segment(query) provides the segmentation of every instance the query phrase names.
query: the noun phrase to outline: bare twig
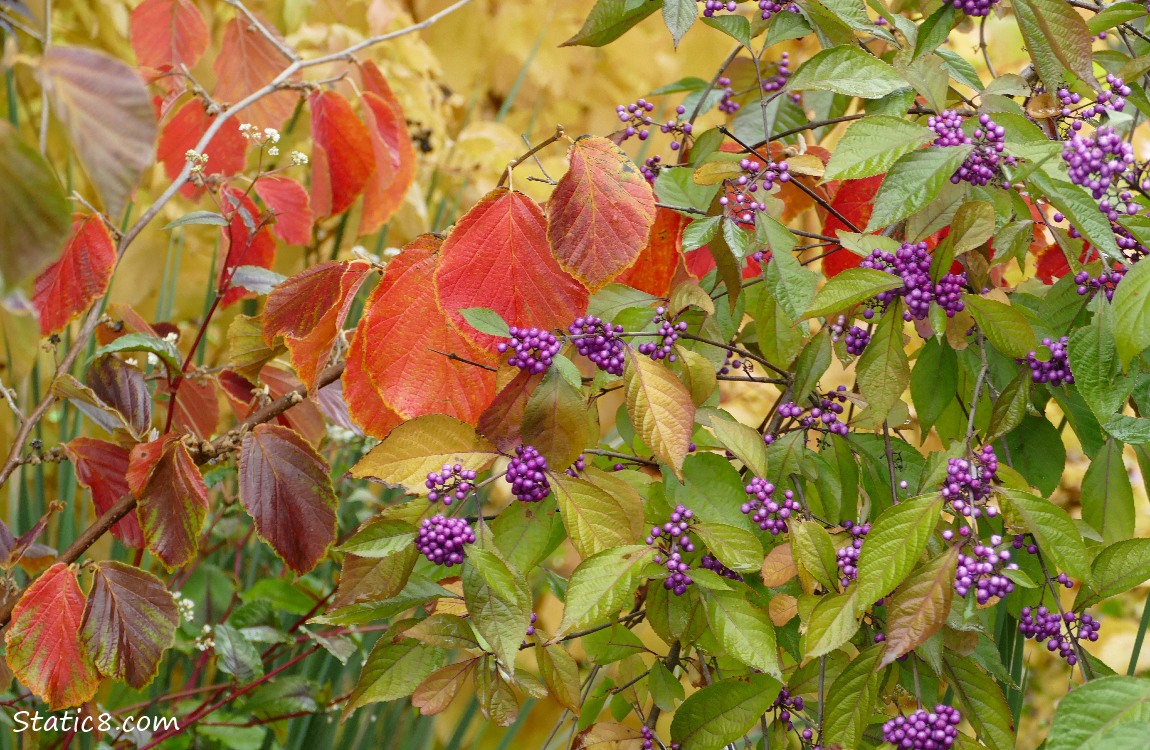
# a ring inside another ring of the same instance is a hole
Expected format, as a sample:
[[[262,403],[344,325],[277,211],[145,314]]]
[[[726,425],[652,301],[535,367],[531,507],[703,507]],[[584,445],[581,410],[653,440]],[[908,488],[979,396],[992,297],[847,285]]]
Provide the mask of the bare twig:
[[[278,35],[268,28],[239,0],[223,0],[244,16],[250,25],[268,41],[283,55],[290,61],[296,61],[300,59],[298,53],[284,42]]]
[[[550,145],[565,137],[564,131],[562,125],[557,125],[554,134],[541,142],[529,148],[529,150],[517,158],[509,162],[497,186],[501,187],[505,186],[510,178],[513,169],[527,159],[533,157],[540,151]]]

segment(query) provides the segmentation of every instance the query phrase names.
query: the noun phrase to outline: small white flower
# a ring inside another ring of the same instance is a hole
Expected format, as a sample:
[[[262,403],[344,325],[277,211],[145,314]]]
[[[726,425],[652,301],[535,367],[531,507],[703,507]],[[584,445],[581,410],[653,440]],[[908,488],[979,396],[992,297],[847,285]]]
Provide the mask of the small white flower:
[[[173,331],[168,333],[164,337],[165,342],[175,343],[178,339],[178,333]]]
[[[280,152],[277,146],[273,146],[268,149],[268,154],[271,156],[278,156]]]
[[[253,125],[249,123],[244,123],[239,126],[239,130],[245,139],[250,140],[256,135],[256,132]]]
[[[263,132],[264,139],[272,143],[277,143],[280,139],[280,135],[279,131],[273,128],[265,128]]]
[[[181,619],[189,622],[193,620],[195,615],[195,604],[193,600],[184,596],[178,591],[173,593],[173,599],[177,608],[177,612]]]
[[[185,154],[185,160],[191,164],[191,170],[192,174],[202,174],[208,160],[208,155],[196,152],[195,150],[189,149]]]
[[[132,367],[138,367],[138,361],[133,357],[125,360],[125,364],[126,364]]]
[[[307,154],[297,151],[292,151],[290,156],[292,165],[297,166],[307,165],[309,161]]]
[[[152,353],[147,353],[147,359],[148,365],[152,367],[158,366],[159,362],[158,356]]]

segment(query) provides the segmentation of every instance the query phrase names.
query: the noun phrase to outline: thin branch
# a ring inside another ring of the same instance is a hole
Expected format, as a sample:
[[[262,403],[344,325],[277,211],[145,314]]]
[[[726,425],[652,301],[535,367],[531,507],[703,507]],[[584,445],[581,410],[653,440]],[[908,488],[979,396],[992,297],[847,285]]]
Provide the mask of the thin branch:
[[[510,178],[513,169],[527,159],[533,157],[541,150],[565,137],[565,133],[561,125],[557,125],[555,133],[551,136],[532,147],[525,153],[509,162],[497,186],[501,187],[505,186]]]
[[[278,50],[284,57],[293,62],[301,59],[296,51],[284,43],[278,34],[272,32],[239,0],[223,0],[233,7],[246,18],[249,24]]]

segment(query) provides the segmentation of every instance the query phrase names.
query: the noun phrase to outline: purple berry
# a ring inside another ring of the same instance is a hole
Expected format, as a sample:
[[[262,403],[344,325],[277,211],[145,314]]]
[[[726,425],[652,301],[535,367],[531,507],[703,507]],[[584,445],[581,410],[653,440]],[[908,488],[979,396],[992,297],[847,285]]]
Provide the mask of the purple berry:
[[[960,712],[955,708],[942,704],[937,704],[932,712],[920,709],[906,717],[899,716],[886,722],[882,727],[884,741],[897,747],[918,750],[946,750],[953,745],[958,734],[957,727],[962,721]]]
[[[422,521],[416,541],[416,547],[431,563],[448,567],[463,563],[465,544],[475,543],[476,538],[468,522],[461,518],[447,518],[441,515],[437,515]]]
[[[512,494],[522,502],[538,502],[546,498],[550,493],[550,485],[545,473],[548,467],[546,459],[533,447],[528,445],[515,448],[516,455],[509,463],[505,478],[512,486]]]
[[[620,325],[609,325],[596,316],[587,315],[576,319],[568,330],[579,354],[585,356],[601,370],[620,377],[623,373],[625,344],[619,335],[625,329]]]
[[[450,506],[456,500],[463,501],[471,490],[476,476],[476,472],[465,468],[459,464],[449,465],[445,464],[440,472],[432,472],[427,475],[425,486],[429,489],[428,500],[434,503],[442,499],[444,506]]]
[[[557,338],[548,331],[542,331],[538,328],[522,329],[514,327],[509,328],[510,338],[508,342],[500,342],[497,346],[498,351],[503,353],[510,349],[515,353],[508,359],[508,364],[536,374],[544,373],[550,366],[555,355],[559,353],[561,345]]]
[[[784,491],[784,497],[781,503],[774,499],[775,486],[761,478],[756,477],[744,488],[749,499],[741,505],[741,513],[752,514],[752,521],[765,531],[769,531],[773,536],[788,531],[787,520],[793,513],[802,507],[794,499],[794,493],[789,490]]]

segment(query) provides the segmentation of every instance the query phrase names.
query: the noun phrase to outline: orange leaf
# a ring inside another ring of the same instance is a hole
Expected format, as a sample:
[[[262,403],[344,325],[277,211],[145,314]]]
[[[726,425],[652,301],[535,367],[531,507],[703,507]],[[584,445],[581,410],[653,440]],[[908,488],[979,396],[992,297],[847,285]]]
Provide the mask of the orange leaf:
[[[334,91],[317,91],[310,96],[312,134],[316,152],[322,150],[325,158],[320,162],[313,161],[312,180],[313,202],[317,216],[324,217],[343,213],[364,190],[376,167],[371,135],[366,125],[357,118],[349,102]]]
[[[169,570],[184,565],[195,556],[208,505],[207,488],[199,471],[185,445],[175,433],[169,433],[152,442],[135,446],[129,455],[128,486],[138,501],[137,515],[148,547]]]
[[[75,214],[73,218],[71,234],[60,258],[43,272],[35,281],[33,304],[40,313],[40,330],[43,335],[62,330],[73,318],[85,311],[91,303],[105,293],[110,282],[116,259],[116,250],[110,234],[100,219],[94,215]]]
[[[131,43],[140,67],[159,73],[174,69],[178,71],[182,65],[190,69],[194,67],[206,50],[210,41],[209,29],[200,11],[191,0],[144,0],[130,14],[130,33]]]
[[[84,437],[77,437],[64,445],[64,449],[74,466],[79,484],[90,490],[97,513],[102,514],[124,496],[130,494],[126,476],[129,465],[129,450],[110,442]],[[139,549],[144,546],[144,536],[135,513],[130,513],[112,526],[113,536],[127,546]]]
[[[192,100],[183,105],[162,128],[157,147],[157,160],[163,163],[168,179],[174,180],[186,164],[186,152],[196,146],[216,115],[209,115],[200,100]],[[229,123],[215,134],[203,152],[209,157],[204,172],[209,175],[233,175],[243,170],[246,163],[246,143],[238,128]],[[189,182],[181,187],[181,195],[195,199],[204,190]]]
[[[559,180],[548,206],[547,238],[562,268],[574,276],[594,294],[635,262],[646,243],[655,215],[655,200],[650,185],[620,147],[604,138],[586,136],[575,141],[569,150],[570,170]]]
[[[364,206],[359,229],[360,235],[373,233],[391,218],[402,204],[415,176],[415,149],[410,137],[402,111],[374,93],[365,92],[362,97],[364,108],[364,117],[370,133],[376,168],[365,189],[364,196]]]
[[[682,256],[682,233],[690,220],[677,212],[666,208],[657,208],[656,216],[647,241],[636,262],[617,277],[616,281],[659,297],[665,297],[670,293],[672,279]]]
[[[220,285],[240,266],[257,266],[270,269],[275,261],[276,246],[268,225],[251,199],[242,193],[232,188],[225,187],[222,192],[225,199],[225,204],[234,209],[230,215],[229,226],[220,228],[226,252],[226,261],[220,267],[218,276]],[[230,287],[224,293],[222,305],[226,307],[253,294],[242,287]]]
[[[67,564],[56,563],[30,585],[12,611],[11,623],[5,634],[7,663],[20,682],[49,705],[52,711],[80,705],[93,697],[99,684],[99,678],[90,656],[80,642],[80,629],[85,600],[75,573]]]
[[[276,47],[245,20],[237,17],[229,21],[225,29],[219,54],[213,67],[218,81],[212,98],[223,104],[234,104],[267,85],[288,66],[288,61]],[[261,128],[279,128],[294,111],[298,95],[290,91],[281,90],[264,97],[244,110],[243,119]],[[265,29],[282,39],[273,25],[260,18]],[[292,80],[298,80],[298,76],[293,76]]]
[[[328,360],[356,293],[370,269],[368,264],[358,261],[346,262],[339,261],[319,264],[287,279],[268,295],[263,318],[264,339],[271,346],[277,336],[283,336],[296,372],[310,390],[315,390],[315,378]]]
[[[530,197],[504,189],[497,189],[487,195],[460,219],[444,243],[436,280],[440,293],[440,302],[457,328],[482,346],[493,348],[497,338],[473,330],[457,311],[472,307],[487,307],[498,312],[509,325],[550,329],[566,327],[587,308],[587,291],[560,267],[552,255],[546,237],[546,225],[542,210]]]
[[[313,221],[309,195],[305,189],[296,181],[280,176],[264,176],[255,182],[254,189],[262,201],[275,216],[275,223],[270,226],[276,236],[290,244],[306,245],[310,240]]]
[[[202,440],[208,439],[215,433],[219,418],[219,408],[215,381],[209,376],[184,377],[179,387],[179,394],[175,406],[176,412],[172,420],[172,427],[177,432],[190,434]],[[161,382],[157,387],[157,394],[168,394],[169,390],[166,382]]]
[[[451,360],[439,352],[454,354],[484,365],[493,365],[494,356],[472,345],[447,318],[437,300],[435,273],[440,261],[440,239],[425,234],[411,243],[393,260],[369,300],[350,347],[344,376],[345,396],[353,419],[371,434],[376,434],[381,420],[373,411],[382,403],[402,417],[409,418],[432,413],[444,413],[473,424],[494,397],[495,372]]]

